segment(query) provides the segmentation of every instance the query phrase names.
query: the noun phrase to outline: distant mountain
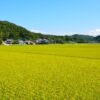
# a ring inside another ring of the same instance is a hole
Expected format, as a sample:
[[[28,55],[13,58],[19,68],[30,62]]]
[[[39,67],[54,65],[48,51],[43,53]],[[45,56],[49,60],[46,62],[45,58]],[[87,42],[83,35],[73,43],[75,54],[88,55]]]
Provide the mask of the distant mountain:
[[[79,43],[87,43],[88,41],[88,43],[93,41],[94,39],[94,37],[93,36],[85,35],[73,34],[75,35],[70,36],[74,39],[72,40],[75,41]]]

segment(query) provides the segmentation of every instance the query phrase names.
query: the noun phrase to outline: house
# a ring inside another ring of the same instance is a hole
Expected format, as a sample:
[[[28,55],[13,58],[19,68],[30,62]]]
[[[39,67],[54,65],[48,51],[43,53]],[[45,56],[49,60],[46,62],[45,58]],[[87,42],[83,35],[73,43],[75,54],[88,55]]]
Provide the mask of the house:
[[[20,45],[24,45],[25,44],[23,40],[18,40],[18,42]]]
[[[27,40],[23,42],[26,44],[29,45],[34,45],[34,42],[30,40]]]
[[[7,39],[5,42],[5,44],[12,44],[13,43],[13,39]]]
[[[47,39],[38,39],[34,42],[36,42],[36,44],[48,44],[49,42],[49,40]]]

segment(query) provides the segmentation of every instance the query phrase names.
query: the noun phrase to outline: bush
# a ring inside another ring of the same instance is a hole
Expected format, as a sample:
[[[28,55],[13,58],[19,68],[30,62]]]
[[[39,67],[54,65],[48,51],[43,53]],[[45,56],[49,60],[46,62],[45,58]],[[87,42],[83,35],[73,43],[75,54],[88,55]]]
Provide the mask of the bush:
[[[2,43],[2,39],[0,39],[0,46]]]
[[[13,40],[12,44],[18,44],[19,43],[18,40]]]

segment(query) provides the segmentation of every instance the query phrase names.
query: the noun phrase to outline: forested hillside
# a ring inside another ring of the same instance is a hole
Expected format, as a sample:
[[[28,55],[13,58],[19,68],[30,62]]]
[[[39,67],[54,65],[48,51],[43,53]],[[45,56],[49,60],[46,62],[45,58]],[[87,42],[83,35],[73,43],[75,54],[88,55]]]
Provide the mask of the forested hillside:
[[[28,30],[22,27],[15,24],[11,23],[7,21],[0,21],[0,38],[2,38],[4,40],[9,38],[16,39],[30,39],[28,40],[33,39],[39,38],[42,34],[38,33],[35,33],[31,32]]]

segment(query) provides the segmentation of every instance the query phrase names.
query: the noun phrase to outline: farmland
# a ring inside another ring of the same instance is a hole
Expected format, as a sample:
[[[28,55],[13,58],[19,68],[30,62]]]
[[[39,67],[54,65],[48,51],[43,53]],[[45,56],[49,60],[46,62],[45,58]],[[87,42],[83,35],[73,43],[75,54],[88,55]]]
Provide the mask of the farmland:
[[[100,45],[98,44],[66,44],[62,45],[44,45],[24,46],[0,46],[0,100],[100,100]]]

